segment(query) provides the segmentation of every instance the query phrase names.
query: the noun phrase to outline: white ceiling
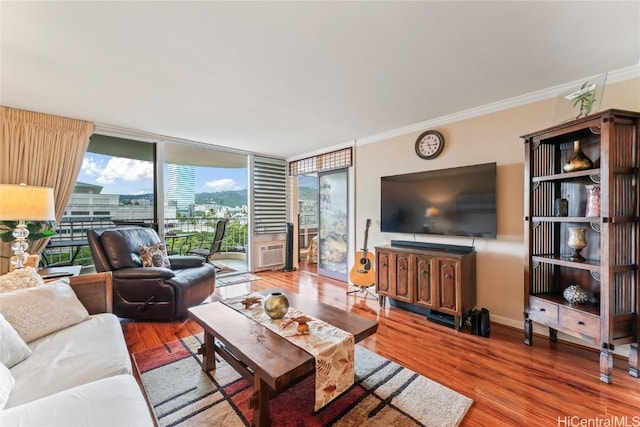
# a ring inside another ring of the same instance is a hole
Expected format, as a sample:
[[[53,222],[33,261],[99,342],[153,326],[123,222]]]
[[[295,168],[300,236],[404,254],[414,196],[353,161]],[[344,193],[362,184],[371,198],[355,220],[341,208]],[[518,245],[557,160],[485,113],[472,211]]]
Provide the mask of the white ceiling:
[[[504,100],[640,63],[640,1],[468,2],[325,2],[188,2],[0,1],[1,47],[0,103],[6,106],[88,120],[100,125],[117,127],[289,158]]]

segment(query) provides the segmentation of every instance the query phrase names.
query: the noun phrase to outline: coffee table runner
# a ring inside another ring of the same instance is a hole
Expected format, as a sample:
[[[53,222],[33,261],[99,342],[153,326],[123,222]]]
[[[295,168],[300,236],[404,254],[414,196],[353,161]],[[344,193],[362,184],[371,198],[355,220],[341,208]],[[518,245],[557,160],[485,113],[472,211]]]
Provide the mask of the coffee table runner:
[[[242,301],[249,297],[259,298],[262,302],[266,296],[258,294],[253,294],[244,298],[222,301],[227,305],[266,327],[314,356],[315,360],[316,374],[315,411],[320,409],[349,388],[354,382],[354,349],[355,341],[352,335],[321,320],[305,314],[291,306],[283,319],[271,319],[264,311],[261,303],[246,308]],[[309,327],[309,333],[298,333],[298,323],[291,319],[304,316],[312,320],[306,323]]]

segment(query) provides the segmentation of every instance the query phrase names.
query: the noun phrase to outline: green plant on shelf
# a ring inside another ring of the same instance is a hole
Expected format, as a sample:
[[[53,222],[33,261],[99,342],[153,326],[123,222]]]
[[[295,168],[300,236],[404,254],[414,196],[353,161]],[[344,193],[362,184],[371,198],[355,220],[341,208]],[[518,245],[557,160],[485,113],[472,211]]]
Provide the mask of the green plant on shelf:
[[[596,84],[590,84],[588,81],[583,84],[578,92],[578,95],[574,99],[573,107],[579,106],[579,113],[576,118],[586,117],[591,111],[596,101]]]

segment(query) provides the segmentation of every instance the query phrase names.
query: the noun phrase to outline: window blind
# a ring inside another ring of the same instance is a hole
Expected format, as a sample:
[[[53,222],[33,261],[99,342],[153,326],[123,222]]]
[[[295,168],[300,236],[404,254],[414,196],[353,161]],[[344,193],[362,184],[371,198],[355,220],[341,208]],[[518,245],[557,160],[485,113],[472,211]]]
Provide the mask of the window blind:
[[[254,218],[255,224],[253,233],[257,235],[264,234],[282,233],[286,232],[287,210],[287,193],[286,164],[286,160],[266,158],[255,156],[253,163],[253,198]]]

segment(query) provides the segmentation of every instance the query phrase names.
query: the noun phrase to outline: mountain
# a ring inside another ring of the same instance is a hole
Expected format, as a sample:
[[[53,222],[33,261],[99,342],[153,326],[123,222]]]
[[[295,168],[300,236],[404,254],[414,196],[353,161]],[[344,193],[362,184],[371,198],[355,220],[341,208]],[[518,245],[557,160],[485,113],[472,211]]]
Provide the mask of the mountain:
[[[317,201],[318,199],[318,191],[317,187],[313,188],[314,187],[301,186],[298,190],[298,198],[299,200],[310,201]]]
[[[233,207],[247,205],[247,191],[245,188],[244,190],[216,192],[212,193],[197,193],[195,196],[195,204],[217,204],[223,206]]]
[[[233,207],[245,205],[247,204],[247,189],[242,190],[207,193],[197,193],[195,196],[195,204],[217,204],[223,206]],[[119,200],[120,205],[131,203],[131,200],[140,199],[145,199],[153,202],[153,194],[149,193],[150,194],[128,195],[120,195]]]
[[[215,192],[195,193],[195,204],[214,204],[231,207],[241,206],[247,204],[247,189],[242,190]],[[303,200],[318,201],[318,189],[313,187],[301,186],[298,192],[299,200]],[[128,195],[120,195],[119,204],[129,204],[131,200],[142,199],[153,201],[153,194]]]
[[[122,205],[130,204],[132,199],[133,200],[149,200],[151,203],[153,200],[153,194],[151,193],[146,193],[148,194],[126,195],[119,195],[119,204]]]

